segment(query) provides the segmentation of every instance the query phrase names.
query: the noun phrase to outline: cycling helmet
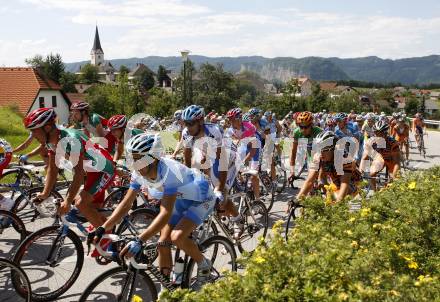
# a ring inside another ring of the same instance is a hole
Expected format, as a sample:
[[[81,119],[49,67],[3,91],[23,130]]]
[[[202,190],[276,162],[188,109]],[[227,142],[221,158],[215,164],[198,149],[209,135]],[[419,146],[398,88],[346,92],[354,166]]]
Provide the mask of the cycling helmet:
[[[329,139],[331,142],[331,144],[332,145],[323,147],[323,149],[332,148],[336,145],[337,139],[337,137],[333,131],[322,131],[317,135],[315,139],[315,143],[318,145],[322,144],[323,146]]]
[[[268,117],[272,115],[272,112],[270,111],[266,111],[264,114],[265,117]]]
[[[127,119],[125,115],[114,115],[116,116],[112,116],[108,121],[107,126],[109,130],[119,129],[120,128],[124,128],[127,124]]]
[[[364,119],[363,115],[357,115],[356,117],[356,121],[358,121],[359,122],[364,120]]]
[[[256,116],[254,115],[259,115],[261,112],[261,110],[257,108],[252,108],[247,112],[250,114]]]
[[[70,110],[87,110],[89,108],[89,104],[85,102],[81,101],[77,102],[76,102],[71,105]]]
[[[374,127],[374,131],[381,132],[385,132],[389,130],[389,126],[388,122],[387,122],[383,120],[379,120],[379,121],[375,123]]]
[[[366,119],[369,120],[374,120],[375,119],[375,115],[372,113],[367,113],[366,115]]]
[[[185,121],[192,121],[199,120],[203,118],[204,118],[204,111],[203,107],[196,105],[189,105],[182,113],[182,119]]]
[[[327,126],[330,126],[331,127],[336,125],[336,120],[332,118],[327,119],[327,123],[326,121]]]
[[[27,115],[24,119],[24,125],[26,128],[31,130],[34,129],[40,128],[51,122],[55,120],[56,116],[57,116],[55,110],[52,108],[40,108],[35,110],[34,110]]]
[[[230,118],[240,118],[242,114],[242,110],[239,108],[235,108],[230,110],[227,112],[227,117]]]
[[[163,155],[164,148],[163,147],[160,136],[158,134],[154,135],[149,134],[145,133],[141,133],[132,137],[127,143],[125,148],[127,152],[131,154],[144,155],[149,155],[158,159]]]
[[[396,112],[395,111],[392,115],[393,118],[397,118],[399,115],[400,114]]]
[[[243,121],[245,121],[250,122],[252,119],[252,117],[250,113],[249,112],[244,114],[243,113],[242,120]]]
[[[182,110],[179,110],[175,111],[175,112],[173,116],[174,120],[178,120],[177,121],[182,119]]]
[[[306,111],[304,112],[299,113],[296,119],[296,122],[299,126],[299,124],[303,125],[307,125],[307,126],[312,124],[313,122],[313,116],[311,112]]]
[[[339,122],[340,121],[344,121],[344,120],[346,121],[348,117],[346,113],[337,113],[334,117],[335,120]]]

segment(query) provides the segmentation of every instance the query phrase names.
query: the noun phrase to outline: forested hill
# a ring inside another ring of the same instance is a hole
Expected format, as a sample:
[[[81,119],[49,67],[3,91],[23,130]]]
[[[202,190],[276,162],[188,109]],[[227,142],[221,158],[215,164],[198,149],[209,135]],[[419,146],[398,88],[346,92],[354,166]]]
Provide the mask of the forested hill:
[[[302,58],[279,57],[270,59],[259,56],[237,57],[218,57],[190,56],[191,60],[198,66],[204,63],[216,64],[221,63],[227,71],[234,73],[247,70],[255,72],[267,80],[278,80],[285,81],[295,76],[307,76],[317,80],[354,80],[379,83],[398,82],[408,85],[413,84],[419,84],[440,83],[440,55],[393,60],[370,57],[345,59],[337,58],[308,57]],[[171,70],[179,70],[182,65],[181,57],[167,57],[151,56],[143,58],[115,59],[110,62],[117,68],[124,65],[131,69],[135,67],[137,63],[142,63],[148,66],[155,72],[160,64]],[[67,70],[72,71],[78,71],[79,67],[87,63],[83,62],[71,63],[66,64]]]

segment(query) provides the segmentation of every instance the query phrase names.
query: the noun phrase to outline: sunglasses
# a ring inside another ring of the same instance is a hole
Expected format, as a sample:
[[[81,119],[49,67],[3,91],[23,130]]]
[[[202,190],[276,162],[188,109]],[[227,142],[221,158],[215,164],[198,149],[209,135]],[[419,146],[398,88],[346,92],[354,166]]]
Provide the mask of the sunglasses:
[[[198,121],[184,121],[184,125],[188,127],[191,127],[198,123]]]

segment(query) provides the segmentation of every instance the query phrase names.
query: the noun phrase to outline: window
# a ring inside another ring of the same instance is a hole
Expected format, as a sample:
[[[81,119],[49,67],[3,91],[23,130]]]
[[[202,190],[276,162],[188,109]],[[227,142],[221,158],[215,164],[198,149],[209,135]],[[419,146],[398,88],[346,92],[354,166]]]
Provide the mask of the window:
[[[52,96],[52,107],[57,107],[57,97],[56,96]]]
[[[40,108],[44,108],[45,106],[45,101],[44,97],[39,97],[39,106]]]

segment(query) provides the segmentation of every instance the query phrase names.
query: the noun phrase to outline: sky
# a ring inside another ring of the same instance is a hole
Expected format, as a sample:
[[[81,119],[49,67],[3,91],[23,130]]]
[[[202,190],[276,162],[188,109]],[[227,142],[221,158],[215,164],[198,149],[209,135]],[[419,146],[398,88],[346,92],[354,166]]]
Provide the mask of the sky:
[[[152,56],[177,56],[182,49],[190,49],[192,54],[211,56],[242,56],[259,55],[267,57],[300,57],[312,56],[348,58],[370,56],[393,59],[440,54],[440,1],[434,0],[407,1],[381,0],[358,1],[328,0],[301,1],[291,0],[225,0],[213,1],[191,0],[0,0],[0,66],[25,66],[24,60],[37,54],[60,53],[66,62],[89,60],[96,24],[98,25],[102,45],[106,59]]]

